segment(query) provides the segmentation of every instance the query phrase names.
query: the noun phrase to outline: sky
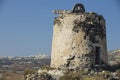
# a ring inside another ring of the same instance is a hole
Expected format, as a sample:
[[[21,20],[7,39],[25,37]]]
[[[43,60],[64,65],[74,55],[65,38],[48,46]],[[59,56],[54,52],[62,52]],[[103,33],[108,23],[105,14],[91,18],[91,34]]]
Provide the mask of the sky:
[[[72,10],[73,6],[77,3],[81,3],[85,6],[86,12],[95,12],[101,15],[103,15],[106,20],[107,36],[107,43],[108,51],[120,48],[120,4],[120,0],[0,0],[0,56],[25,56],[34,55],[42,53],[51,54],[52,39],[53,29],[53,22],[54,18],[56,15],[51,12],[54,10]]]

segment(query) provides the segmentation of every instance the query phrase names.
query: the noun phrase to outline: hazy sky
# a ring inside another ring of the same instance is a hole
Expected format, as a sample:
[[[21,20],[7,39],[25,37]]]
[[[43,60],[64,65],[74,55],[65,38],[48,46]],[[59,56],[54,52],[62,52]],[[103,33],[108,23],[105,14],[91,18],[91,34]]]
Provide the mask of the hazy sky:
[[[52,13],[52,10],[60,9],[61,10],[65,9],[70,10],[72,9],[75,3],[80,3],[84,4],[86,11],[89,12],[91,11],[96,12],[101,15],[103,15],[106,20],[107,34],[107,40],[108,50],[111,50],[120,48],[120,6],[120,1],[118,0],[0,0],[0,56],[26,56],[33,55],[41,53],[45,53],[50,54],[51,52],[52,37],[53,27],[53,22],[54,18],[56,15]]]

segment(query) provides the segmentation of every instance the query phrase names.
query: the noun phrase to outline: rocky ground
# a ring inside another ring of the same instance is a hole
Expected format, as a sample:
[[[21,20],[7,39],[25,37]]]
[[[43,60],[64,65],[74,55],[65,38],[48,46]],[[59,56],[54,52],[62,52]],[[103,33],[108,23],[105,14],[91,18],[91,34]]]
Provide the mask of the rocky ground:
[[[115,65],[120,64],[120,49],[116,49],[118,50],[109,51],[108,53],[110,65]]]
[[[38,72],[34,73],[36,74],[31,74],[27,75],[25,80],[120,80],[120,69],[117,70],[113,72],[108,70],[99,70],[101,69],[97,70],[96,69],[92,70],[86,70],[88,69],[84,70],[77,71],[75,70],[64,70],[56,69],[48,67],[47,67],[43,69],[39,69]]]
[[[71,70],[65,70],[55,69],[48,66],[49,67],[44,67],[38,70],[35,74],[31,74],[27,75],[25,80],[120,80],[120,63],[119,65],[120,61],[120,49],[116,49],[118,50],[109,51],[108,53],[109,61],[110,62],[108,67],[105,69],[101,69],[97,70],[99,69],[87,70],[82,70],[78,71],[77,69],[77,71]]]

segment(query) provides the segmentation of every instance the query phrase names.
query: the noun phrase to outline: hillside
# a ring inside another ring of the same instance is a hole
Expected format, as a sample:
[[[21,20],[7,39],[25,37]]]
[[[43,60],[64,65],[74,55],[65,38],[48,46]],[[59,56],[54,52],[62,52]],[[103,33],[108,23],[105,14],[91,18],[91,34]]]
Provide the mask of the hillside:
[[[108,53],[109,61],[110,65],[113,65],[120,64],[120,49],[115,49],[117,50],[109,51]]]

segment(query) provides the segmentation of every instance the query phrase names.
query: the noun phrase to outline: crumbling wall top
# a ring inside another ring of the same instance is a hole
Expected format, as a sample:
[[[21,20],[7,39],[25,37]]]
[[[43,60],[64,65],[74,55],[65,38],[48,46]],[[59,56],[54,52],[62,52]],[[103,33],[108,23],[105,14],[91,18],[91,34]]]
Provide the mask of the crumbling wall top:
[[[67,10],[54,10],[53,13],[58,14],[73,13],[84,13],[85,11],[84,5],[80,3],[79,3],[75,4],[75,5],[72,10],[73,11]]]

